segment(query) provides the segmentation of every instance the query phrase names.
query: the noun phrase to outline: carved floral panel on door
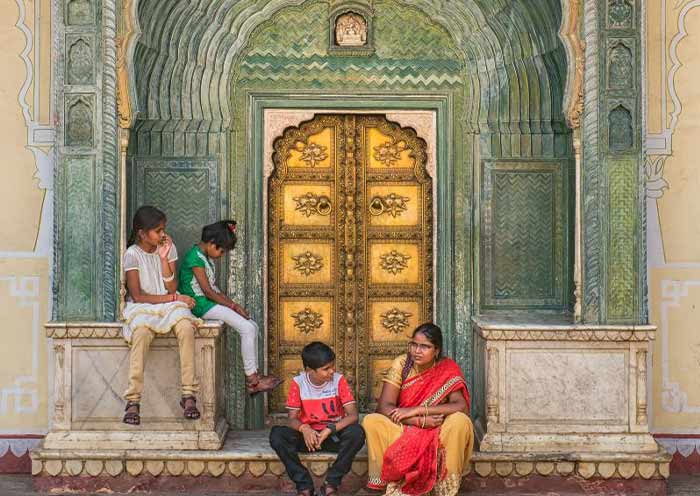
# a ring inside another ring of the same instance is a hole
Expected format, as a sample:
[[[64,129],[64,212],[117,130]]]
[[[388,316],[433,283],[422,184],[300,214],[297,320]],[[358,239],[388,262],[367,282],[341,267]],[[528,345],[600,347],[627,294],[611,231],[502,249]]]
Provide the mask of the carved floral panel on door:
[[[286,386],[272,396],[271,411],[282,411],[290,379],[302,369],[300,351],[306,343],[319,339],[332,346],[337,354],[337,368],[345,374],[363,411],[373,407],[381,385],[381,376],[391,363],[391,358],[405,351],[408,335],[419,323],[431,319],[433,314],[432,181],[425,170],[426,144],[412,129],[403,128],[377,115],[320,115],[296,128],[289,128],[274,142],[274,170],[269,184],[268,261],[268,305],[269,361],[271,371],[284,377]]]

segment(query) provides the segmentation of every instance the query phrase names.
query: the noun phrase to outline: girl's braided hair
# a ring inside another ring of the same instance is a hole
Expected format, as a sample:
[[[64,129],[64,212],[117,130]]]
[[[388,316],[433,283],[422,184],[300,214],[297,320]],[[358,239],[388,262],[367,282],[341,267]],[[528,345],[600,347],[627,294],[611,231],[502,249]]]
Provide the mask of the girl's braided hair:
[[[424,335],[435,347],[437,350],[436,362],[442,358],[443,344],[443,338],[441,329],[436,325],[432,323],[424,323],[417,327],[412,334],[412,338],[419,334]],[[414,363],[410,351],[407,354],[406,362],[402,371],[402,383],[407,378]]]

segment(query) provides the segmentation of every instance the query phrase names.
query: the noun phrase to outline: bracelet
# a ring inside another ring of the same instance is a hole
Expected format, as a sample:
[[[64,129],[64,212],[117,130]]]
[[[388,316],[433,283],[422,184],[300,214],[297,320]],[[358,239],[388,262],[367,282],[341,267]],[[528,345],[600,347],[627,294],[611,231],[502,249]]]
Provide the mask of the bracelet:
[[[174,272],[171,276],[167,277],[162,277],[162,280],[165,282],[170,282],[174,280],[175,276]]]
[[[425,405],[425,416],[427,417],[429,414],[428,407],[429,406]]]
[[[177,293],[173,293],[171,296],[171,302],[175,302],[177,301],[177,297],[178,297]]]
[[[421,426],[421,428],[425,428],[425,426],[427,419],[425,415],[424,414]]]

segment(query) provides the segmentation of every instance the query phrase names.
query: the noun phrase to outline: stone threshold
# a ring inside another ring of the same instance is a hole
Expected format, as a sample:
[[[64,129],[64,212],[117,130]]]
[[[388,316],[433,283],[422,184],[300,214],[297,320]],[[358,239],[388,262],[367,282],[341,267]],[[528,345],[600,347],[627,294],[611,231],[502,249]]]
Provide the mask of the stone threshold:
[[[282,464],[269,446],[268,431],[238,431],[230,433],[223,448],[217,451],[177,450],[50,450],[40,447],[32,452],[32,473],[38,489],[69,492],[102,490],[115,492],[169,490],[175,492],[206,490],[238,490],[268,492],[272,491],[285,492],[293,489]],[[662,450],[654,454],[546,453],[476,453],[464,473],[463,489],[470,491],[480,488],[502,491],[514,486],[522,490],[540,488],[566,488],[567,492],[575,493],[577,487],[586,495],[585,488],[595,483],[619,488],[621,494],[643,494],[664,495],[671,455]],[[344,489],[351,494],[361,491],[367,476],[367,452],[364,448],[358,455],[344,484]],[[333,453],[302,454],[302,460],[320,482],[335,458]]]

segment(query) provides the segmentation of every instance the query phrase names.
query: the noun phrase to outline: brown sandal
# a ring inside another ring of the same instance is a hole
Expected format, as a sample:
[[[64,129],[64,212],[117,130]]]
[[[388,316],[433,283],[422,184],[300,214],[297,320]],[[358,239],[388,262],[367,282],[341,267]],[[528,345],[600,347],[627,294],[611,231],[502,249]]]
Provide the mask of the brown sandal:
[[[191,395],[181,397],[180,405],[183,410],[184,417],[191,420],[195,420],[199,419],[201,415],[199,411],[196,406],[196,398]],[[186,406],[189,399],[193,403],[189,406]]]
[[[250,381],[246,378],[246,389],[249,395],[254,396],[261,393],[269,392],[277,387],[284,381],[274,376],[263,376]]]
[[[125,409],[125,414],[123,418],[123,423],[131,425],[140,425],[140,403],[132,401],[127,401]],[[136,407],[136,412],[130,412],[129,409]]]

